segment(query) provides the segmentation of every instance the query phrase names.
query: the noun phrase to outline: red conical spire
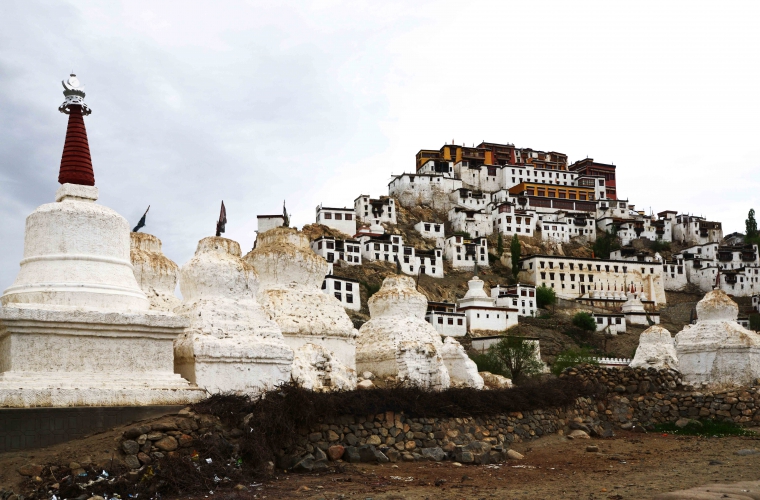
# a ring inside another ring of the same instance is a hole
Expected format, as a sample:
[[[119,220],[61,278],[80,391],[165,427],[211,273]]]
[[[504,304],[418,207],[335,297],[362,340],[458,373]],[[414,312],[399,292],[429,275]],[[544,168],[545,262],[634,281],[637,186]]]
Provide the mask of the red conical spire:
[[[58,180],[60,184],[67,183],[94,186],[95,182],[87,135],[82,113],[82,105],[70,105],[68,125],[63,151]]]
[[[63,82],[65,101],[59,108],[62,113],[69,114],[69,119],[58,179],[59,183],[63,184],[67,183],[83,185],[94,186],[95,182],[87,135],[83,117],[90,114],[91,110],[84,102],[85,93],[84,88],[80,83],[75,74],[71,74],[69,79]]]

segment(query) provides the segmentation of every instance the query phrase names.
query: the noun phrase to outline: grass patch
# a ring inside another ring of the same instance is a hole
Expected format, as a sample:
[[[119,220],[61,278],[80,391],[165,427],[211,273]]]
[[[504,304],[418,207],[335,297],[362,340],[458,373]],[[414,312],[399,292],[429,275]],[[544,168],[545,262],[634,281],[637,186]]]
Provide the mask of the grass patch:
[[[685,427],[680,428],[673,423],[664,423],[655,425],[654,428],[656,432],[680,435],[711,437],[744,436],[754,436],[756,433],[740,426],[733,422],[727,421],[705,420],[692,420]]]

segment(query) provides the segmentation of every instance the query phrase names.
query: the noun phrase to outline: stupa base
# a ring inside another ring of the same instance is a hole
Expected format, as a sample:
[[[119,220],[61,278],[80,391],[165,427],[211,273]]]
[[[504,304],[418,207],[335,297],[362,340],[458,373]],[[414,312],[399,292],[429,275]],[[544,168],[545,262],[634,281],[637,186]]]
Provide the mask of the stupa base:
[[[175,371],[191,382],[211,393],[221,393],[256,394],[276,387],[290,380],[294,352],[279,340],[249,336],[232,336],[221,338],[206,334],[196,333],[185,333],[177,341],[175,347]]]
[[[185,404],[203,399],[204,393],[173,372],[173,341],[186,326],[186,320],[169,314],[150,312],[107,312],[60,306],[18,305],[0,308],[0,407],[91,406]]]

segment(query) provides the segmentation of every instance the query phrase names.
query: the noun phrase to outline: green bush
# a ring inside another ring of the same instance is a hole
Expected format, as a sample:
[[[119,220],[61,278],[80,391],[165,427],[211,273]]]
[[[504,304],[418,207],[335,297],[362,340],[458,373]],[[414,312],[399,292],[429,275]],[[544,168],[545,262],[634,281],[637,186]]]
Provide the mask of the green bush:
[[[671,246],[670,242],[666,241],[659,240],[655,240],[652,244],[651,249],[656,252],[665,251],[669,251],[671,250]]]
[[[654,426],[656,432],[680,435],[702,436],[707,437],[742,436],[752,436],[756,435],[754,432],[746,429],[733,422],[727,421],[703,420],[691,420],[685,427],[680,428],[671,422],[658,424]]]
[[[578,350],[572,349],[564,351],[557,356],[551,370],[553,374],[558,375],[567,368],[583,364],[589,364],[598,365],[598,362],[588,348],[582,348]]]
[[[760,332],[760,314],[756,313],[752,313],[754,314],[749,314],[748,318],[749,320],[749,329],[752,330]]]
[[[596,331],[596,322],[594,318],[590,313],[586,312],[578,312],[573,316],[572,323],[575,326],[583,330],[591,332]]]
[[[609,232],[600,232],[592,247],[594,253],[594,257],[600,259],[609,259],[611,251],[619,250],[620,246],[617,236],[617,227],[613,226]]]
[[[537,374],[541,373],[543,365],[538,356],[538,342],[518,336],[506,336],[496,344],[489,347],[488,354],[504,367],[504,371],[513,381],[518,382]]]
[[[364,286],[366,288],[367,292],[367,299],[368,299],[375,293],[380,290],[381,286],[381,284],[374,285],[370,283],[361,280],[360,284]]]
[[[536,289],[536,296],[537,306],[540,308],[544,308],[549,305],[552,305],[556,303],[556,294],[553,288],[547,287],[543,285]]]
[[[472,360],[476,363],[478,371],[481,372],[485,371],[497,375],[501,375],[506,377],[510,377],[509,373],[505,368],[503,363],[489,352],[474,354],[469,355]]]

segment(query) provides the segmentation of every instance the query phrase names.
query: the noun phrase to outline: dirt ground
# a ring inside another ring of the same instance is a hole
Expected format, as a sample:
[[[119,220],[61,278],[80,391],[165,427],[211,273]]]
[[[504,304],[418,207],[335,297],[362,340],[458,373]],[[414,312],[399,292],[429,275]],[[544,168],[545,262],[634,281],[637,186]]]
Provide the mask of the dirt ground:
[[[299,474],[278,472],[274,479],[263,484],[245,484],[247,491],[221,491],[182,498],[234,498],[243,500],[256,498],[365,499],[441,499],[500,498],[533,499],[573,498],[596,499],[651,499],[655,494],[707,484],[760,479],[760,454],[734,455],[739,450],[760,449],[760,437],[701,438],[654,434],[642,434],[620,431],[614,439],[571,440],[556,435],[525,443],[514,444],[513,448],[526,456],[523,460],[494,465],[458,465],[451,462],[427,462],[374,465],[340,463],[330,472],[318,474]],[[67,463],[71,461],[101,463],[106,469],[123,429],[119,428],[87,438],[29,452],[0,454],[0,488],[18,491],[23,478],[15,471],[25,464]],[[598,452],[585,451],[588,445],[598,446]]]

